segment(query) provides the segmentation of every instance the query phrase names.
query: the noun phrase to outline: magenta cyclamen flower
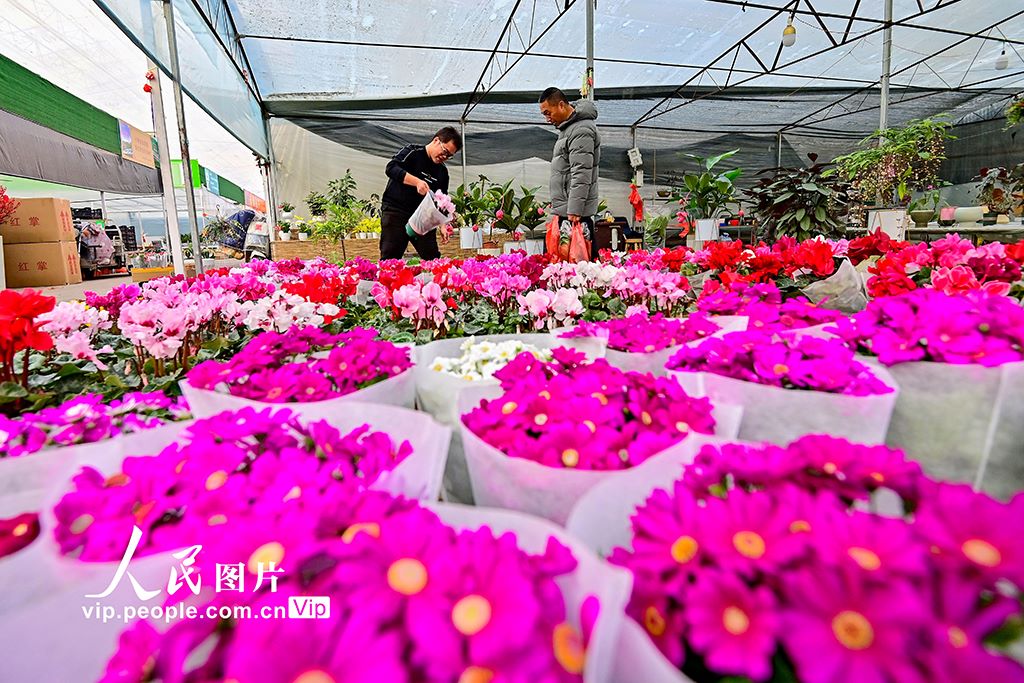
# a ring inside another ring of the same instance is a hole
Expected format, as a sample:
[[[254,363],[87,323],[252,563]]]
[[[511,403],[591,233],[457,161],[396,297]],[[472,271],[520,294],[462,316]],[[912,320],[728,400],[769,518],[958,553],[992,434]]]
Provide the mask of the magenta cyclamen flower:
[[[685,438],[691,431],[712,434],[715,425],[709,400],[689,397],[675,380],[619,370],[602,359],[587,365],[583,354],[565,349],[554,349],[554,362],[546,364],[529,354],[522,354],[495,375],[505,393],[498,399],[487,401],[463,417],[466,426],[486,442],[510,456],[530,459],[552,467],[610,470],[632,467]]]
[[[335,336],[312,326],[283,333],[268,332],[258,335],[237,354],[227,361],[207,361],[196,366],[188,375],[189,382],[197,388],[216,391],[226,391],[234,395],[270,403],[313,402],[346,395],[402,373],[411,367],[409,350],[379,339],[375,330],[358,328]],[[313,354],[326,354],[326,358],[314,358]]]
[[[583,322],[571,330],[561,334],[561,338],[598,337],[608,337],[608,348],[628,352],[649,353],[684,344],[707,337],[720,329],[716,323],[703,316],[694,315],[684,319],[667,318],[660,313],[650,316],[642,314],[601,322]]]
[[[303,424],[287,410],[244,410],[224,413],[193,423],[179,440],[154,456],[125,458],[121,472],[106,478],[94,469],[85,467],[74,479],[73,488],[53,510],[58,521],[55,534],[64,554],[75,553],[81,560],[106,561],[120,559],[134,525],[144,531],[140,554],[196,543],[195,537],[238,517],[256,513],[282,517],[297,510],[316,511],[326,493],[340,484],[368,485],[406,458],[412,450],[407,441],[397,445],[385,434],[370,432],[366,425],[344,435],[326,423]]]
[[[399,502],[382,493],[362,492],[321,510],[318,527],[306,527],[283,556],[277,542],[279,530],[253,524],[235,525],[234,535],[250,538],[238,548],[256,547],[251,557],[279,557],[282,570],[277,589],[217,594],[216,605],[249,605],[256,614],[263,608],[285,606],[290,599],[320,594],[331,601],[330,617],[323,619],[184,620],[161,635],[144,626],[130,628],[122,637],[118,651],[109,662],[103,681],[187,680],[200,646],[212,644],[201,665],[203,680],[242,680],[254,683],[396,682],[436,680],[478,683],[494,680],[579,682],[585,662],[587,614],[581,615],[583,631],[570,624],[565,601],[557,581],[575,569],[576,561],[567,548],[551,540],[543,553],[530,555],[519,549],[512,533],[497,537],[488,530],[454,532],[433,514],[413,503]]]
[[[795,338],[777,338],[762,332],[730,332],[721,337],[708,339],[698,345],[682,348],[670,360],[667,366],[670,370],[710,373],[761,384],[789,389],[800,389],[858,396],[891,393],[893,389],[877,378],[868,366],[855,360],[854,353],[839,340],[830,338],[805,337]]]
[[[873,299],[865,310],[849,319],[837,321],[837,333],[848,343],[860,351],[878,356],[880,362],[886,365],[916,361],[993,366],[1024,360],[1024,309],[1010,298],[977,292],[957,295],[949,295],[929,289],[919,289],[901,295]]]
[[[171,422],[189,419],[191,415],[183,398],[171,398],[158,391],[129,393],[120,399],[106,403],[100,394],[89,394],[71,399],[58,407],[45,409],[37,413],[26,413],[15,419],[0,417],[0,458],[27,455],[46,448],[98,442],[120,435],[151,429]]]

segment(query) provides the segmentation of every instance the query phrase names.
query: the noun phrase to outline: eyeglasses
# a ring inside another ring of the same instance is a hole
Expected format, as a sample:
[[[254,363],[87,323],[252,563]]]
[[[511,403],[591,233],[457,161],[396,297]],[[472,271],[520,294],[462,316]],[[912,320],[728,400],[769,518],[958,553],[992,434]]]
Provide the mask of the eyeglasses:
[[[449,149],[442,144],[442,150],[439,157],[442,161],[447,160],[451,158],[456,154],[458,150]]]

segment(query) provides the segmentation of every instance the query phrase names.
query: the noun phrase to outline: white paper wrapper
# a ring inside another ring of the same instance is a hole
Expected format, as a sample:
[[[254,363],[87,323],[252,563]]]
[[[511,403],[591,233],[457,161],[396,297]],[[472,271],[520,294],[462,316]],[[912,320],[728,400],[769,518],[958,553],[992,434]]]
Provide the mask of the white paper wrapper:
[[[588,644],[586,663],[583,675],[584,683],[610,683],[615,680],[612,676],[613,661],[620,642],[620,630],[626,619],[624,612],[632,587],[632,577],[627,571],[611,566],[597,558],[589,549],[549,522],[516,512],[475,508],[445,504],[431,506],[446,523],[458,529],[474,529],[486,527],[498,534],[508,531],[516,533],[519,547],[528,553],[543,553],[550,536],[569,547],[578,562],[577,570],[559,581],[565,599],[570,622],[579,627],[580,606],[588,596],[596,596],[600,604],[600,611]]]
[[[516,510],[539,516],[563,525],[577,500],[595,486],[604,481],[617,479],[630,470],[606,471],[579,470],[549,467],[527,459],[507,456],[475,435],[460,421],[460,428],[474,499],[477,505]],[[721,405],[715,407],[716,434],[728,438],[735,438],[741,410],[734,406]],[[502,394],[500,387],[482,387],[464,390],[459,397],[460,414],[467,414],[484,399],[496,398]],[[688,451],[691,436],[647,460],[641,467],[681,450]]]
[[[68,479],[82,466],[108,462],[120,463],[126,456],[147,453],[156,444],[158,450],[172,441],[191,421],[165,424],[150,430],[118,436],[95,443],[55,447],[24,456],[0,459],[0,501],[11,495],[34,492],[41,496]]]
[[[928,362],[910,362],[888,367],[901,389],[892,419],[886,444],[904,449],[911,458],[921,462],[926,472],[936,478],[967,482],[992,495],[1005,499],[1024,488],[1024,361],[991,368],[973,365],[956,365]],[[867,362],[878,363],[876,358],[863,358]]]
[[[882,368],[872,367],[875,374],[895,391],[885,394],[866,396],[851,396],[813,391],[784,389],[703,372],[670,372],[691,395],[709,397],[713,402],[742,406],[743,417],[739,432],[739,439],[750,441],[766,441],[783,446],[806,434],[828,434],[867,444],[884,443],[899,391],[893,377]]]
[[[855,313],[865,309],[868,299],[864,279],[848,259],[843,259],[835,273],[827,278],[809,285],[800,291],[814,303],[824,302],[822,306],[829,309],[837,310],[849,314]]]
[[[419,409],[428,413],[442,424],[455,427],[459,421],[457,399],[459,392],[468,387],[481,386],[498,386],[497,380],[468,381],[442,372],[433,371],[431,367],[436,358],[457,358],[462,355],[461,346],[466,340],[498,342],[515,340],[544,349],[560,347],[573,348],[585,353],[590,359],[603,357],[605,350],[604,340],[591,338],[572,340],[559,339],[555,334],[538,333],[532,334],[483,335],[477,337],[445,339],[417,347],[414,371],[416,381],[417,403]],[[456,429],[452,438],[444,481],[444,499],[453,502],[469,504],[474,502],[463,450],[461,436]]]
[[[657,648],[642,627],[630,618],[626,616],[620,631],[620,637],[613,666],[612,680],[616,683],[632,683],[640,680],[646,683],[694,683],[689,678],[671,664]]]
[[[415,380],[412,367],[403,372],[364,389],[343,396],[316,402],[298,403],[272,403],[254,400],[216,391],[196,388],[186,380],[181,380],[179,384],[193,414],[198,418],[208,417],[229,410],[238,410],[246,407],[250,407],[260,410],[268,408],[287,408],[300,415],[321,414],[326,410],[343,413],[350,409],[344,405],[352,402],[377,404],[413,408],[415,403]]]
[[[433,191],[429,191],[423,198],[416,210],[408,220],[407,226],[417,234],[422,236],[450,222],[452,218],[440,211],[437,207]]]
[[[676,354],[684,345],[678,345],[648,353],[621,351],[608,348],[606,356],[610,364],[625,371],[633,371],[663,376],[667,373],[665,366],[670,358]],[[711,337],[719,337],[730,332],[746,330],[748,321],[747,316],[709,316],[709,319],[717,323],[721,328],[708,337],[688,343],[688,345],[697,344]],[[575,340],[580,341],[585,338]]]

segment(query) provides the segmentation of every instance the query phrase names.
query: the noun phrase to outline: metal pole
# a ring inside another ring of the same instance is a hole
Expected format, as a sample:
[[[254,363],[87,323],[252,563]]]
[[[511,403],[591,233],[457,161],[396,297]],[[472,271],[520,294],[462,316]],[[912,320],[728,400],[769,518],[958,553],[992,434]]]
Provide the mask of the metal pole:
[[[100,190],[100,197],[102,218],[105,226],[108,219],[107,207],[106,205],[105,192]]]
[[[269,241],[274,241],[276,237],[275,228],[279,219],[277,209],[277,195],[275,167],[275,159],[269,118],[264,112],[264,125],[268,148],[268,156],[265,160],[265,180],[267,208],[267,219],[269,223]]]
[[[890,84],[891,64],[892,32],[893,0],[884,0],[884,19],[885,25],[883,36],[882,68],[880,102],[880,130],[888,129],[889,90]],[[884,138],[880,138],[879,145],[884,144]]]
[[[462,185],[464,189],[466,189],[467,177],[467,162],[466,139],[466,122],[464,118],[460,122],[461,126],[462,146],[461,152],[462,168]]]
[[[781,129],[777,134],[777,166],[780,167],[782,166],[782,151],[783,135]]]
[[[586,82],[588,87],[587,94],[587,99],[594,101],[594,40],[595,12],[596,0],[585,0],[587,9],[586,22]]]
[[[185,120],[183,96],[180,81],[180,68],[176,38],[172,0],[164,0],[164,17],[166,26],[170,59],[171,74],[181,151],[182,170],[189,224],[192,238],[194,261],[197,275],[203,273],[201,242],[198,225],[187,129]]]
[[[154,132],[157,140],[162,190],[163,210],[166,228],[167,246],[170,251],[173,266],[176,274],[184,274],[184,261],[177,207],[174,192],[168,134],[162,96],[160,71],[156,63],[149,59],[148,68],[154,74],[151,97]]]

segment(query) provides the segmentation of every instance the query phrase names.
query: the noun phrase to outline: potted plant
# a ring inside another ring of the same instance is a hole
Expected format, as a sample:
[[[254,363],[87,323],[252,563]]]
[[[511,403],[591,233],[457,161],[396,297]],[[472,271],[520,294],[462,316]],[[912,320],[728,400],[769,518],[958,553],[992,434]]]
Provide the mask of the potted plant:
[[[859,142],[860,150],[835,158],[836,172],[853,184],[853,191],[865,202],[874,203],[874,208],[869,208],[868,225],[869,231],[879,228],[897,239],[904,239],[906,227],[907,205],[914,190],[939,185],[938,172],[944,159],[946,140],[954,138],[949,132],[949,123],[940,118],[911,121],[904,127],[876,131]]]
[[[279,239],[283,241],[289,241],[291,238],[291,223],[287,221],[283,221],[278,224],[279,235]]]
[[[489,181],[486,176],[480,175],[477,180],[467,185],[460,185],[451,196],[456,210],[456,222],[460,230],[460,248],[465,249],[480,249],[484,247],[483,234],[487,217],[492,213],[492,207],[495,202],[495,194],[489,186]]]
[[[938,216],[941,218],[939,211],[941,201],[941,188],[950,185],[944,181],[938,186],[928,186],[922,195],[909,204],[908,209],[910,215],[916,227],[922,229],[927,228],[929,222]]]
[[[329,202],[326,196],[320,192],[312,191],[307,194],[305,200],[312,216],[325,216]]]
[[[683,177],[683,186],[674,189],[672,198],[680,200],[688,216],[698,222],[695,236],[696,246],[701,247],[704,242],[716,240],[718,236],[718,221],[719,215],[729,202],[734,201],[735,187],[734,182],[742,173],[742,169],[732,169],[724,172],[715,170],[719,163],[735,155],[739,150],[734,150],[716,156],[707,158],[686,154],[698,164],[698,173],[686,173]]]
[[[995,167],[991,168],[982,168],[972,180],[982,182],[978,189],[977,202],[987,208],[982,221],[983,225],[994,225],[1000,216],[1008,216],[1013,206],[1013,182],[1010,171],[1003,167]]]
[[[513,236],[517,242],[506,242],[505,250],[524,249],[531,254],[542,254],[545,250],[544,236],[536,230],[546,222],[546,212],[537,200],[536,195],[539,188],[521,188],[518,196],[510,186],[511,182],[501,187],[493,227],[504,230]],[[497,215],[500,210],[500,219]]]
[[[827,175],[828,164],[817,162],[818,154],[807,154],[811,162],[811,167],[799,168],[776,167],[762,171],[757,175],[772,173],[770,177],[761,178],[755,186],[744,193],[754,201],[754,213],[760,218],[756,236],[771,243],[783,236],[790,236],[802,241],[815,236],[840,237],[845,231],[843,215],[848,203],[849,183],[834,175]]]
[[[281,219],[287,220],[291,218],[294,210],[294,205],[288,202],[282,202],[278,207],[281,212]]]

